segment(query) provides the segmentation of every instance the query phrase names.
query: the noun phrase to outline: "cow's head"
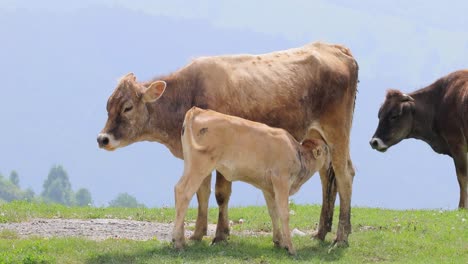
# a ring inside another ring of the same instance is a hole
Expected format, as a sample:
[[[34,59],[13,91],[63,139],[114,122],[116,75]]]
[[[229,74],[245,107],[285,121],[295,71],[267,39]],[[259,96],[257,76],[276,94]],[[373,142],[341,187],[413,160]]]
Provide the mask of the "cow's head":
[[[120,79],[119,83],[114,91],[108,100],[107,105],[108,119],[104,128],[98,136],[97,140],[99,147],[108,150],[113,150],[141,140],[144,134],[149,118],[149,113],[147,108],[147,104],[158,100],[165,91],[166,85],[165,81],[156,81],[151,83],[147,88],[137,82],[134,73],[129,73]]]
[[[387,93],[386,98],[378,113],[379,123],[377,128],[370,142],[371,147],[379,151],[384,152],[390,147],[398,143],[405,138],[406,138],[411,131],[413,123],[414,105],[414,100],[412,97],[397,90],[389,90]]]

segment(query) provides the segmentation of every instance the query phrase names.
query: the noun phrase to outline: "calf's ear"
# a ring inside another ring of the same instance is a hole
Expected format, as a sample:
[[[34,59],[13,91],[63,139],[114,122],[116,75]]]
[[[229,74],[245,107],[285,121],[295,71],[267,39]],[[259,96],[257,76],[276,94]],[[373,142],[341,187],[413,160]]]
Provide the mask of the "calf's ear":
[[[164,92],[166,88],[166,82],[162,81],[156,81],[152,83],[151,83],[149,87],[143,92],[143,101],[146,103],[154,102],[160,98]]]
[[[314,151],[312,152],[315,159],[318,159],[322,154],[322,149],[320,148],[316,148],[312,150]]]

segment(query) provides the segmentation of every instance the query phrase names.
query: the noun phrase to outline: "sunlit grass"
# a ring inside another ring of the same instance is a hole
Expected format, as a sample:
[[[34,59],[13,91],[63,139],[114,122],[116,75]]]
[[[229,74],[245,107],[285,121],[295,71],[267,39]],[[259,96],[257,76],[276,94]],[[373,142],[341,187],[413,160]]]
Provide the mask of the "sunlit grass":
[[[352,216],[353,232],[350,236],[350,247],[337,249],[328,253],[334,233],[328,235],[325,242],[311,240],[309,236],[292,238],[297,251],[297,257],[290,257],[285,250],[274,248],[271,239],[271,234],[266,236],[231,236],[228,243],[210,246],[210,239],[205,239],[201,242],[190,242],[184,251],[175,251],[168,242],[154,240],[146,241],[135,241],[120,239],[110,239],[99,242],[77,238],[37,238],[20,239],[14,231],[6,230],[0,231],[0,263],[298,263],[318,263],[322,262],[345,263],[468,263],[468,211],[464,210],[447,211],[435,210],[408,210],[404,211],[369,208],[353,208]],[[0,222],[14,222],[25,221],[32,218],[115,218],[165,222],[173,222],[175,208],[128,209],[116,208],[83,208],[21,202],[14,202],[0,205]],[[260,206],[244,207],[234,207],[229,210],[230,219],[234,221],[245,220],[243,224],[234,225],[234,230],[271,231],[271,224],[266,208]],[[319,218],[320,206],[314,205],[298,205],[292,204],[291,229],[313,230]],[[209,223],[215,223],[217,219],[217,208],[211,208],[209,214]],[[194,221],[196,216],[196,209],[190,209],[187,220]],[[335,212],[334,228],[336,228],[338,212]]]

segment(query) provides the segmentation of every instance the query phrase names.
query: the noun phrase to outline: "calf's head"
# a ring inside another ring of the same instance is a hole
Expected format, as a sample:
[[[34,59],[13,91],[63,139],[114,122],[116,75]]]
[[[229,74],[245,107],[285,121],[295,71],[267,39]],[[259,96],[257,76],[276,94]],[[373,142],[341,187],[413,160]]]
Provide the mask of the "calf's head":
[[[158,100],[165,91],[166,85],[165,81],[156,81],[152,83],[147,87],[137,83],[134,73],[130,73],[121,78],[116,88],[108,100],[107,105],[108,118],[105,127],[98,135],[97,140],[99,147],[108,150],[113,150],[141,140],[148,125],[150,117],[147,104]]]
[[[373,136],[369,142],[372,148],[382,152],[385,152],[390,147],[398,143],[405,138],[406,138],[411,131],[413,123],[414,107],[414,100],[412,97],[397,90],[389,90],[387,93],[386,98],[378,113],[379,123],[377,128]]]
[[[324,167],[324,166],[328,166],[330,163],[330,158],[329,151],[328,147],[324,141],[320,139],[305,139],[301,144],[305,151],[310,154],[309,157],[309,165],[311,170],[317,171]]]

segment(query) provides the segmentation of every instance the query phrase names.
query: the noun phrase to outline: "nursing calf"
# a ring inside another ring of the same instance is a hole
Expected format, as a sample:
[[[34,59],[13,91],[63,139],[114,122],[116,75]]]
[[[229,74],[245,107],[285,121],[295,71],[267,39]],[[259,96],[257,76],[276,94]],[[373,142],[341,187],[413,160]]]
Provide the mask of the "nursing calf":
[[[273,240],[276,246],[287,248],[290,254],[295,254],[290,235],[288,197],[298,191],[300,187],[316,172],[330,164],[329,151],[325,142],[320,139],[307,139],[301,145],[289,133],[282,129],[270,127],[264,124],[212,111],[193,107],[186,113],[182,133],[182,145],[184,160],[184,173],[175,188],[176,218],[173,234],[173,239],[176,248],[182,248],[185,242],[184,235],[184,219],[189,202],[205,179],[213,170],[217,170],[229,181],[239,180],[252,184],[263,191],[273,226]],[[281,222],[281,230],[278,223]]]

